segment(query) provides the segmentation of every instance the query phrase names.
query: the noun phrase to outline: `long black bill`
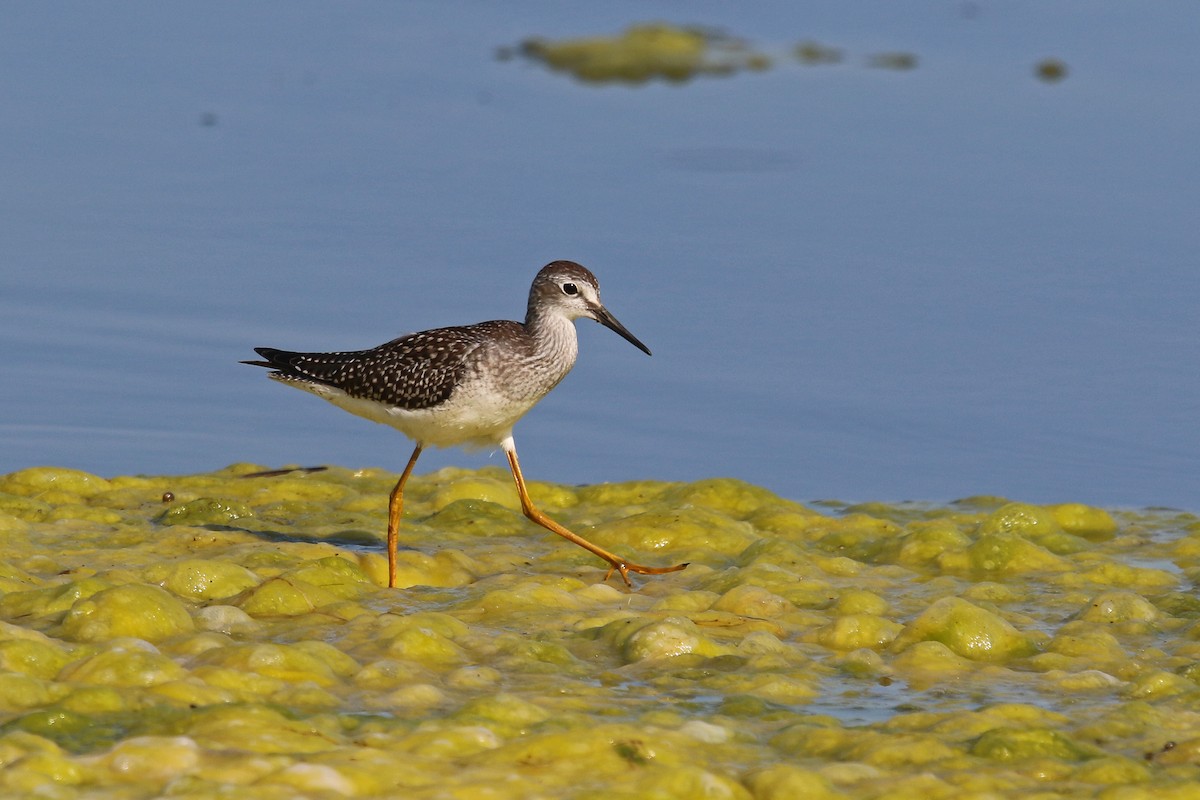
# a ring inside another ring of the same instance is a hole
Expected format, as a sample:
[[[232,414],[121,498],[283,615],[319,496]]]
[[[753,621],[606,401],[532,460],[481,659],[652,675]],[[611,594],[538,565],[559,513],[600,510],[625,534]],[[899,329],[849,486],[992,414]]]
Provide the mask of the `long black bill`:
[[[602,305],[593,309],[596,320],[606,327],[614,331],[646,354],[651,356],[651,351],[638,339],[630,332]]]

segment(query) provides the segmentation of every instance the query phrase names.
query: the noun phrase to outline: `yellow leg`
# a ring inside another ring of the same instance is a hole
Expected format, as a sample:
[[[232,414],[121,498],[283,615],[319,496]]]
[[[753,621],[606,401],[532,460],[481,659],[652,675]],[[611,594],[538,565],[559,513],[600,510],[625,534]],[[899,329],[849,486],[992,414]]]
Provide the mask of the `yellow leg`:
[[[389,501],[387,537],[388,571],[388,588],[394,588],[396,583],[398,532],[403,506],[403,488],[412,472],[416,462],[422,451],[422,446],[417,444],[402,474],[390,494]]]
[[[631,572],[641,574],[663,574],[681,570],[687,567],[687,562],[668,567],[648,567],[629,562],[579,536],[552,520],[535,507],[528,493],[515,450],[510,438],[505,449],[525,516],[537,524],[555,533],[600,557],[610,564],[610,568],[605,577],[606,582],[614,570],[619,573],[628,587],[633,585],[627,574]]]

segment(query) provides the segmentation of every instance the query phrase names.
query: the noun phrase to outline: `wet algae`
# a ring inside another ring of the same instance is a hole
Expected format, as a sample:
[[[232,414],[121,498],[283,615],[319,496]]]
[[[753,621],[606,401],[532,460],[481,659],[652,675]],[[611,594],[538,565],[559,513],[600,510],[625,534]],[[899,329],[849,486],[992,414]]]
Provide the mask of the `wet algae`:
[[[558,40],[533,37],[521,43],[519,52],[526,57],[543,63],[553,70],[570,74],[584,82],[640,84],[653,79],[682,82],[701,75],[728,75],[744,70],[764,70],[770,67],[771,59],[765,54],[752,50],[743,42],[711,30],[654,23],[631,26],[619,35],[586,37]]]
[[[1108,511],[1075,504],[1036,506],[981,496],[943,506],[827,503],[809,508],[738,481],[639,482],[583,487],[536,484],[530,490],[547,512],[607,547],[657,563],[692,562],[685,572],[640,580],[635,591],[602,580],[605,564],[524,521],[502,471],[443,470],[411,482],[400,551],[402,589],[387,591],[381,535],[389,472],[336,469],[265,474],[260,466],[238,464],[209,475],[105,478],[67,469],[33,468],[0,477],[0,795],[7,797],[207,797],[618,798],[1192,798],[1200,781],[1200,518],[1171,510]]]

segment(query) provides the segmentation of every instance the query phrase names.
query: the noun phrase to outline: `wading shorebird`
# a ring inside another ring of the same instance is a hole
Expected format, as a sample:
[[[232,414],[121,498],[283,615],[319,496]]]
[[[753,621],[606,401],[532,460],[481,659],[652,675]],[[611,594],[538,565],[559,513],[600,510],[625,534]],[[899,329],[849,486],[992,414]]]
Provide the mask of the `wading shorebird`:
[[[518,461],[512,430],[515,423],[564,378],[577,360],[578,343],[574,320],[586,317],[606,326],[649,355],[651,351],[621,324],[601,303],[597,279],[587,268],[570,261],[554,261],[540,270],[532,283],[524,323],[504,320],[411,333],[369,350],[321,353],[290,352],[267,347],[253,348],[264,359],[241,362],[271,369],[270,378],[312,393],[355,415],[395,428],[415,442],[414,451],[389,497],[387,540],[389,587],[395,587],[397,538],[403,505],[403,489],[424,447],[464,446],[473,447],[500,446],[505,452],[525,517],[596,555],[610,564],[605,581],[615,570],[630,587],[629,573],[662,574],[685,569],[686,562],[667,567],[650,567],[632,563],[566,529],[540,511],[531,501]]]

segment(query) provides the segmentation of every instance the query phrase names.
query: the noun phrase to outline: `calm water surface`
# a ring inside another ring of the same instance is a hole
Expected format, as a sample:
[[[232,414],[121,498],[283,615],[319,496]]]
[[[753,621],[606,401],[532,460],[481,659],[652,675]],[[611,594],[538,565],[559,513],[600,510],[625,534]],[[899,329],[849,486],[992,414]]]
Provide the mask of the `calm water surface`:
[[[609,308],[655,352],[652,359],[585,320],[577,370],[516,429],[527,475],[566,483],[734,475],[797,499],[946,500],[970,494],[1200,510],[1197,326],[1200,185],[1198,8],[1192,3],[765,3],[744,9],[728,4],[218,3],[192,7],[147,2],[10,4],[0,34],[3,172],[0,182],[0,472],[46,463],[111,474],[197,472],[236,462],[403,466],[410,445],[397,433],[350,416],[236,363],[259,344],[298,349],[359,349],[423,327],[522,316],[529,279],[548,260],[575,258],[598,272]],[[672,85],[591,87],[494,53],[527,37],[614,33],[633,22],[658,19],[724,28],[781,57],[770,72]],[[844,50],[842,64],[809,68],[784,58],[794,43],[809,38]],[[421,466],[504,464],[498,454],[429,453]],[[916,54],[914,71],[868,69],[868,58],[887,51]],[[1069,65],[1066,81],[1037,82],[1032,65],[1050,56]]]

